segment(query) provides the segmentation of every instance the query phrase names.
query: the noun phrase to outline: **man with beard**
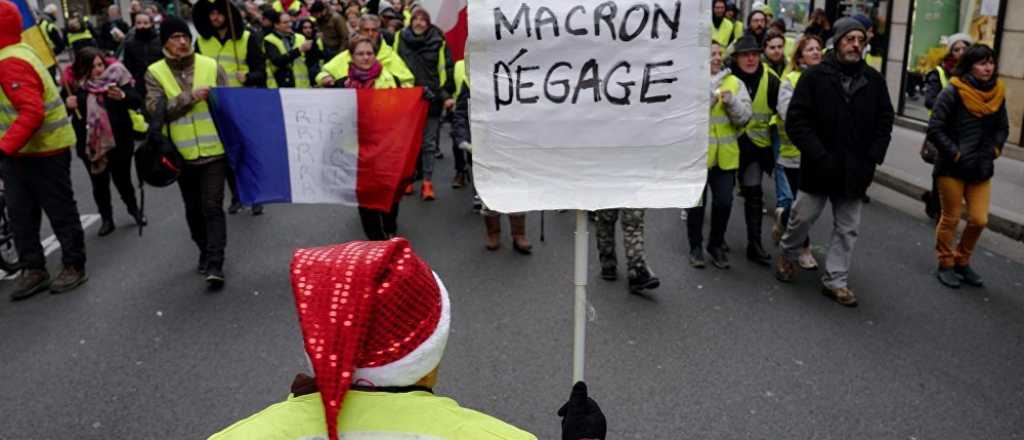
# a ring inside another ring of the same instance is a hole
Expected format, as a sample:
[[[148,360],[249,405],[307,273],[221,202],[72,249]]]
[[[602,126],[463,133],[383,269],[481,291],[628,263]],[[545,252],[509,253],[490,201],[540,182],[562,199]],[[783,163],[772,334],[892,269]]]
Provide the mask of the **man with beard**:
[[[734,38],[734,25],[732,21],[725,17],[725,14],[727,9],[725,0],[714,0],[712,9],[713,15],[712,19],[713,21],[712,38],[723,47],[728,47],[732,42]]]
[[[860,223],[863,198],[873,178],[876,166],[883,162],[891,139],[894,115],[885,80],[878,71],[866,65],[861,51],[867,42],[867,32],[864,26],[853,18],[843,18],[834,25],[835,47],[819,65],[807,69],[796,88],[788,110],[786,125],[787,134],[801,154],[800,185],[789,223],[780,243],[781,253],[776,264],[776,278],[783,282],[793,282],[797,269],[796,262],[809,231],[828,203],[832,205],[834,226],[822,277],[823,293],[842,305],[852,307],[857,306],[857,299],[846,283]]]

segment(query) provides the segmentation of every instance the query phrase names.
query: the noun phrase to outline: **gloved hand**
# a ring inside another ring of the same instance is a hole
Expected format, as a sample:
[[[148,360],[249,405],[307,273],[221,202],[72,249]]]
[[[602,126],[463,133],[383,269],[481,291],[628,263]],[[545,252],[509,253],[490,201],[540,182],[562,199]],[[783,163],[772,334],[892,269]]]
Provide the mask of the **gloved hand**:
[[[605,440],[607,430],[605,417],[596,401],[588,397],[587,387],[585,383],[581,381],[574,385],[568,402],[559,409],[558,416],[562,417],[562,440]]]
[[[429,87],[424,87],[423,90],[423,99],[429,102],[433,102],[437,97]]]

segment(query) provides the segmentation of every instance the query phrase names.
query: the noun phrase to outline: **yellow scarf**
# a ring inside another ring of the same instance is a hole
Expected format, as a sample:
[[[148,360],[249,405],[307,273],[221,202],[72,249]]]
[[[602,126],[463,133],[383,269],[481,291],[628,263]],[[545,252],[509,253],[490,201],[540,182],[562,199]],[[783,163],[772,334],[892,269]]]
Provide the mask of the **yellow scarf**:
[[[977,89],[968,83],[963,81],[958,77],[954,77],[950,82],[956,88],[965,106],[970,113],[976,117],[980,118],[997,112],[1001,107],[1003,103],[1005,94],[1005,85],[1002,80],[997,80],[995,87],[988,91],[982,91]]]

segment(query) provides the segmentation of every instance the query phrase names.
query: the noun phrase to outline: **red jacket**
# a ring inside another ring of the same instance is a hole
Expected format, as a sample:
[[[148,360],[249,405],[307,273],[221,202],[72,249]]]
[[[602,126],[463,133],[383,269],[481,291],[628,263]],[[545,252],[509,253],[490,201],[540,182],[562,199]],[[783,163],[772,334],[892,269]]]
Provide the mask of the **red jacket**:
[[[44,102],[45,87],[43,81],[29,62],[14,58],[9,58],[0,62],[0,87],[17,112],[17,117],[0,139],[0,150],[6,155],[19,156],[18,152],[27,145],[28,141],[42,125],[45,117]],[[0,49],[21,42],[21,17],[16,6],[9,1],[0,1]],[[50,155],[63,152],[62,149],[46,153]]]

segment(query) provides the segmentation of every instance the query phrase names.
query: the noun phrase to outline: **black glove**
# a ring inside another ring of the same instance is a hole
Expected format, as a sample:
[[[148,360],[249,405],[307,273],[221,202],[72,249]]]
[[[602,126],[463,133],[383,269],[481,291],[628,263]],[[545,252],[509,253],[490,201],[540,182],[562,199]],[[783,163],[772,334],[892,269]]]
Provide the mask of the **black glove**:
[[[562,440],[605,440],[607,430],[605,417],[596,401],[588,397],[587,387],[585,383],[581,381],[574,385],[568,402],[562,406],[558,412],[558,416],[562,417]]]

